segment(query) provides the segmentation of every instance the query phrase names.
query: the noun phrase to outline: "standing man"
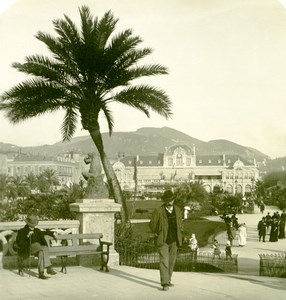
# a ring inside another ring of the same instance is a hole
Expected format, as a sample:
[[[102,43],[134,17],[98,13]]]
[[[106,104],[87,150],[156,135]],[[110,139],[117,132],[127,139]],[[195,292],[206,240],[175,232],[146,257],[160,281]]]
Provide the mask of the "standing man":
[[[168,190],[164,192],[161,198],[163,205],[156,209],[153,214],[149,225],[151,230],[156,236],[156,245],[158,249],[160,260],[159,266],[160,268],[160,275],[161,285],[164,291],[168,290],[170,286],[173,286],[171,279],[177,255],[177,247],[182,245],[182,212],[178,206],[174,205],[174,196],[172,190]]]
[[[258,223],[257,227],[259,238],[259,242],[261,241],[261,237],[264,243],[265,241],[266,234],[267,228],[266,221],[266,217],[262,217],[262,218]]]
[[[44,269],[47,268],[47,274],[55,275],[56,273],[52,268],[49,256],[47,243],[43,235],[48,235],[52,236],[56,239],[55,233],[49,230],[43,231],[35,227],[38,225],[39,221],[36,215],[28,215],[25,221],[26,225],[18,231],[16,239],[16,243],[19,249],[18,251],[18,255],[24,258],[28,258],[32,254],[38,256],[38,263],[39,279],[45,279],[49,278],[44,275]],[[23,276],[22,265],[19,269],[19,274]]]

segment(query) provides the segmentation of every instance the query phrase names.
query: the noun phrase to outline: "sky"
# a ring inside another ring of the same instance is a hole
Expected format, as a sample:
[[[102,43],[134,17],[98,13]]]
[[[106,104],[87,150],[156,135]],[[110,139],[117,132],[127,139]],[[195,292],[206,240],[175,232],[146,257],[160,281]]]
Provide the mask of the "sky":
[[[150,47],[154,50],[145,62],[161,64],[168,68],[169,74],[143,79],[149,84],[164,89],[172,101],[172,118],[167,120],[152,112],[150,119],[139,111],[116,104],[110,107],[113,112],[115,124],[114,131],[134,131],[142,127],[171,127],[203,141],[223,139],[257,149],[273,158],[286,156],[286,19],[286,0],[122,0],[0,0],[0,36],[1,44],[0,67],[0,95],[25,79],[24,75],[11,67],[12,62],[24,62],[25,56],[35,54],[50,55],[44,45],[34,37],[39,30],[55,35],[52,21],[67,15],[80,25],[78,8],[83,5],[89,6],[93,15],[100,17],[110,9],[118,20],[116,33],[131,27],[134,33],[144,40],[140,47]],[[60,130],[63,118],[63,112],[45,115],[13,126],[5,116],[4,112],[0,112],[0,142],[9,143],[19,146],[33,146],[56,143],[62,139]],[[106,120],[101,116],[100,123],[102,132],[108,132]],[[79,124],[75,136],[88,135]]]

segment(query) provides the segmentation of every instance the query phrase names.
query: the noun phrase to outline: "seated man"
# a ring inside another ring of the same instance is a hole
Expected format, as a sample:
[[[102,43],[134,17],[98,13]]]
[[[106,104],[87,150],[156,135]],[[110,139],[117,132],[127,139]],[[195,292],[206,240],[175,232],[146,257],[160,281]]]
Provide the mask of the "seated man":
[[[45,279],[49,278],[44,275],[44,269],[47,268],[47,274],[54,275],[57,273],[52,269],[50,260],[49,256],[47,243],[43,235],[48,235],[52,236],[56,239],[55,233],[49,230],[43,231],[35,227],[39,222],[37,216],[33,215],[28,215],[26,219],[26,224],[23,228],[19,230],[17,234],[16,243],[19,249],[18,251],[18,255],[24,258],[28,258],[32,254],[38,256],[38,263],[39,279]],[[19,274],[24,275],[20,267]]]

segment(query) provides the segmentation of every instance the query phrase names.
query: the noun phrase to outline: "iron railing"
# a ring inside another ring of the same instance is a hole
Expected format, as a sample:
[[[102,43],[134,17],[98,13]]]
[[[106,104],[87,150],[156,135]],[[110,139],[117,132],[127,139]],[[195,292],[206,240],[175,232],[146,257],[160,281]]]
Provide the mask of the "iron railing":
[[[262,276],[275,277],[279,277],[286,278],[286,253],[280,253],[276,254],[259,254],[260,260],[260,266],[259,275]]]
[[[174,271],[181,271],[188,272],[192,271],[207,272],[214,272],[237,273],[238,269],[237,259],[237,255],[233,255],[231,260],[226,259],[225,255],[222,255],[221,258],[213,258],[213,253],[209,252],[204,252],[192,253],[188,248],[184,247],[178,249],[178,252]],[[152,243],[142,242],[132,242],[128,243],[116,243],[115,248],[119,255],[119,259],[120,265],[130,266],[139,268],[154,269],[159,269],[159,255],[156,247]]]

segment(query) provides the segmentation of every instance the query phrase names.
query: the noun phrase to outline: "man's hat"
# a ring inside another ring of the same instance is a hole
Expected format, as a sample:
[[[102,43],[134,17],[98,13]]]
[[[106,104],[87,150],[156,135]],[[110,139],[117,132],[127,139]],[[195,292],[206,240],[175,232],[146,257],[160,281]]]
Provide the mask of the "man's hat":
[[[173,192],[170,190],[168,190],[164,192],[161,198],[161,199],[164,203],[168,203],[174,200],[173,196],[174,196]]]
[[[25,222],[26,222],[28,226],[33,227],[37,226],[39,222],[38,217],[34,215],[28,215],[25,220]]]

